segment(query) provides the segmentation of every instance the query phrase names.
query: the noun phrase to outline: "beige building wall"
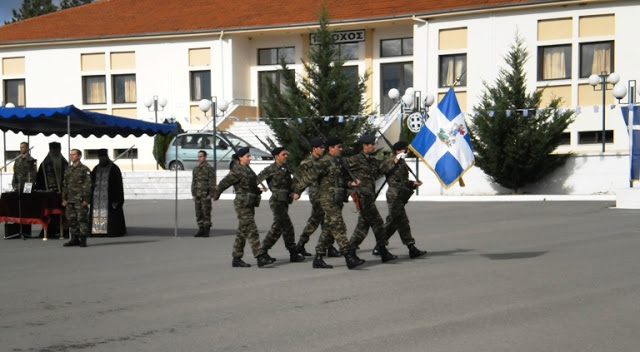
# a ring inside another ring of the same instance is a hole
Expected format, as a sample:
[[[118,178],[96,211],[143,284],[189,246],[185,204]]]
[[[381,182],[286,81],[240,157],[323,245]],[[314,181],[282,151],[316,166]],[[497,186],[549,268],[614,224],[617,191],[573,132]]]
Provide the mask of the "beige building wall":
[[[136,119],[138,118],[137,113],[137,108],[116,108],[112,109],[112,115],[129,118]]]
[[[463,113],[470,110],[467,109],[467,92],[460,91],[456,91],[455,93],[461,110]],[[446,92],[442,92],[438,93],[437,102],[433,105],[437,105],[443,99],[446,94]],[[432,109],[436,106],[432,106],[431,109]]]
[[[2,75],[25,75],[25,57],[16,57],[14,58],[3,58],[2,63]]]
[[[81,54],[81,71],[105,71],[105,53],[92,53],[90,54]]]
[[[579,84],[578,87],[578,106],[598,105],[602,105],[602,90],[595,91],[591,85],[587,84]],[[610,89],[605,92],[605,104],[615,104],[615,99]],[[595,87],[599,87],[599,85]]]
[[[550,86],[544,87],[544,92],[542,96],[541,107],[545,107],[549,105],[553,98],[561,98],[562,100],[560,106],[565,107],[574,107],[572,96],[572,89],[571,85],[560,85],[558,86]],[[542,90],[543,88],[538,88],[538,90]]]
[[[136,66],[135,61],[135,52],[119,52],[110,54],[111,68],[112,70],[131,69],[135,69]]]
[[[562,18],[556,19],[542,20],[538,21],[538,40],[542,41],[543,40],[568,39],[572,38],[573,34],[572,29],[572,18]]]
[[[210,48],[198,48],[196,49],[189,49],[189,66],[210,66],[211,62],[211,52]]]
[[[615,35],[615,16],[612,14],[606,15],[588,16],[580,17],[579,22],[579,36],[582,37],[600,36],[609,35]]]
[[[439,35],[439,39],[438,50],[446,50],[463,49],[467,48],[467,28],[454,28],[452,29],[444,29],[440,30]]]

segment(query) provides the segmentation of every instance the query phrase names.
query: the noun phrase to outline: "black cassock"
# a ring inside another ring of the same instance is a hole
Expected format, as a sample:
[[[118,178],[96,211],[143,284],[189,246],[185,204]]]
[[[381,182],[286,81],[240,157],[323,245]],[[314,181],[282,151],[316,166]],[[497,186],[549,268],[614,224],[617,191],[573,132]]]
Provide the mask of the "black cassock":
[[[93,195],[91,216],[92,236],[110,236],[108,237],[122,236],[126,234],[126,225],[123,211],[124,197],[123,185],[121,172],[118,166],[110,161],[104,166],[98,165],[93,169],[91,174],[93,187]]]

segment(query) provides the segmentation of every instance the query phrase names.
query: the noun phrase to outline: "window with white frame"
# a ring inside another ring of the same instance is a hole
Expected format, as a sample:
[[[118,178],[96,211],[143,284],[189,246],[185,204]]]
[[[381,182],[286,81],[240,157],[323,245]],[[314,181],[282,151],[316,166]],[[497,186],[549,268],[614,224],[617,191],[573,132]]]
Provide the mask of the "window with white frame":
[[[397,39],[393,39],[381,40],[380,44],[381,46],[381,57],[390,57],[405,56],[409,56],[413,55],[413,38],[399,38]]]
[[[264,113],[264,103],[267,101],[269,92],[268,88],[269,82],[273,83],[275,87],[279,92],[284,94],[288,91],[284,80],[280,71],[258,71],[259,89],[259,104],[260,114]],[[288,70],[291,72],[292,70]]]
[[[3,99],[5,103],[12,103],[16,106],[26,106],[26,96],[25,79],[7,79],[3,81],[4,95]]]
[[[599,74],[602,72],[612,73],[614,69],[613,65],[614,53],[614,41],[605,41],[603,42],[581,43],[580,46],[580,78],[586,78],[593,74]]]
[[[191,101],[198,101],[204,99],[211,99],[211,71],[207,70],[205,71],[190,71],[190,93]]]
[[[258,49],[258,65],[276,65],[280,64],[280,59],[283,58],[286,64],[295,64],[295,47],[282,47],[280,48],[274,48]]]
[[[106,104],[106,75],[93,75],[91,76],[83,76],[82,78],[83,100],[83,104],[89,105],[92,104]]]
[[[567,44],[563,45],[542,46],[538,47],[538,80],[546,80],[571,79],[571,44]]]
[[[448,87],[454,84],[458,80],[457,86],[466,86],[466,82],[467,54],[453,54],[451,55],[441,55],[439,59],[439,87]]]
[[[118,74],[112,76],[113,103],[118,104],[130,103],[134,103],[137,101],[136,96],[136,74]]]

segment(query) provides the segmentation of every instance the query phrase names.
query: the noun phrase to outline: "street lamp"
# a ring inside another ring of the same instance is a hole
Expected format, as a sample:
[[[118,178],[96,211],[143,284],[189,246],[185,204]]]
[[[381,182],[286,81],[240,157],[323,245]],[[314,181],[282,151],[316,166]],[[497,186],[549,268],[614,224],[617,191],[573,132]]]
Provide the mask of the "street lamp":
[[[634,129],[634,125],[636,97],[635,98],[636,90],[636,80],[628,80],[628,89],[621,84],[617,84],[613,89],[613,93],[614,97],[618,99],[618,103],[621,104],[620,100],[626,96],[628,91],[629,95],[627,101],[629,111],[628,114],[628,123],[629,145],[629,158],[630,174],[629,183],[630,187],[633,187],[634,172],[633,167],[633,141],[634,137],[633,133]]]
[[[216,96],[212,96],[210,100],[206,99],[202,99],[199,103],[200,110],[204,112],[205,116],[207,111],[212,110],[212,119],[213,131],[212,129],[213,140],[212,147],[214,175],[216,175],[216,185],[217,183],[217,156],[216,149],[217,141],[216,143],[217,125],[216,121],[217,115],[217,110],[220,110],[223,114],[227,110],[229,106],[229,102],[227,100],[223,99],[218,100]]]
[[[146,97],[143,101],[144,105],[148,108],[148,111],[154,111],[155,115],[155,123],[158,123],[158,111],[164,111],[164,108],[167,104],[167,99],[163,97],[159,98],[156,94],[152,98]],[[159,168],[158,162],[156,162],[156,170],[160,169]]]
[[[593,74],[588,78],[589,84],[593,86],[594,91],[602,91],[602,152],[606,151],[605,150],[605,118],[606,90],[610,90],[619,82],[620,78],[619,74],[613,72],[610,74],[603,70],[600,74]]]

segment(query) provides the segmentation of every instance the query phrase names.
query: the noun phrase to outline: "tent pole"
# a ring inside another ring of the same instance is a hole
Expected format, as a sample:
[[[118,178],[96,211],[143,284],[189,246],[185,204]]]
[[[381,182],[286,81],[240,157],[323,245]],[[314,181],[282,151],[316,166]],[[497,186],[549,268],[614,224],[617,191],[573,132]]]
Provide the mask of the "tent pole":
[[[176,163],[175,172],[175,224],[174,237],[176,237],[177,239],[178,233],[178,168]],[[175,140],[175,153],[177,159],[178,153],[178,147],[177,138]],[[177,133],[176,136],[177,137]]]
[[[70,115],[67,115],[67,127],[68,145],[68,150],[67,157],[69,157],[69,163],[71,163],[70,154],[71,147],[70,142]]]

